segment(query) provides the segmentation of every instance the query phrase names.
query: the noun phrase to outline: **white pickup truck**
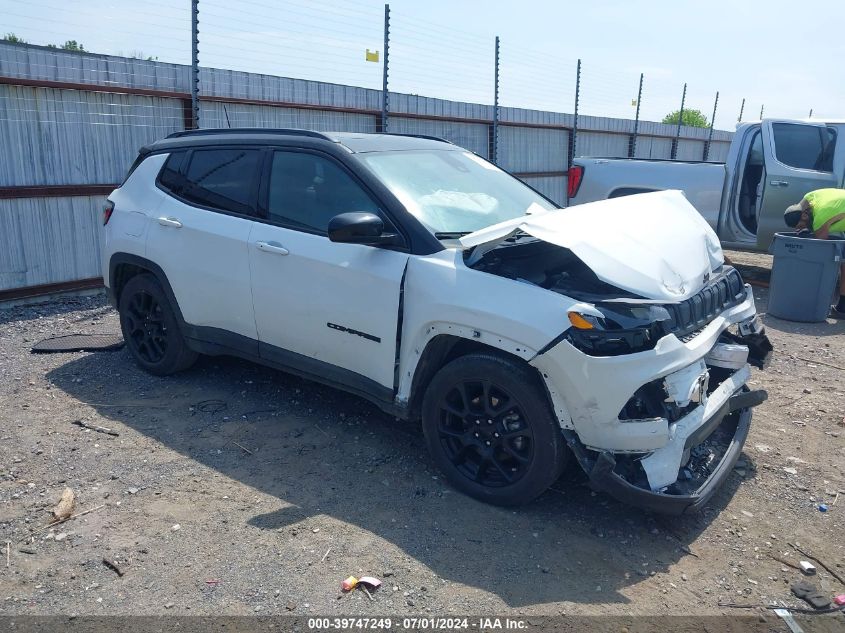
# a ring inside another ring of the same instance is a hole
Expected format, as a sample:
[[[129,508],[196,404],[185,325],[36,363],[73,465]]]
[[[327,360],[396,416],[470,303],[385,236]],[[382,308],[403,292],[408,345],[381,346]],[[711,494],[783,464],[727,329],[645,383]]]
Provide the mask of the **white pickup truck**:
[[[798,202],[808,191],[828,187],[842,187],[845,174],[845,139],[837,142],[839,136],[845,134],[845,121],[795,120],[765,119],[761,122],[742,123],[738,125],[725,163],[685,162],[680,161],[581,157],[574,160],[569,172],[568,192],[570,205],[658,190],[680,189],[716,232],[724,246],[752,250],[767,250],[776,231],[787,230],[782,215],[788,205]]]

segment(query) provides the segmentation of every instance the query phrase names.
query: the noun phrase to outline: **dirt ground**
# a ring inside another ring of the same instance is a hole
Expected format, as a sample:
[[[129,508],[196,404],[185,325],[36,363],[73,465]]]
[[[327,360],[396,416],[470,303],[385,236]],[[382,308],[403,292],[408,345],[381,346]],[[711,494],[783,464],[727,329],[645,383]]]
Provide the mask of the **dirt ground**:
[[[728,482],[702,514],[670,519],[635,510],[589,489],[580,478],[569,473],[537,501],[516,510],[489,506],[452,491],[427,457],[420,429],[397,421],[361,399],[278,372],[230,358],[202,358],[194,368],[177,376],[158,378],[140,371],[127,351],[36,355],[28,350],[41,338],[70,332],[119,332],[117,316],[101,295],[0,310],[0,540],[11,545],[0,557],[0,614],[301,614],[489,614],[512,615],[601,614],[736,614],[719,602],[764,606],[774,601],[805,607],[788,590],[801,573],[770,557],[775,554],[795,564],[802,559],[788,543],[797,543],[845,577],[845,322],[802,324],[763,317],[777,354],[767,372],[754,371],[753,385],[768,390],[769,400],[757,409],[743,457]],[[94,510],[50,529],[50,511],[67,485],[77,493],[76,511]],[[349,575],[377,575],[385,584],[369,598],[363,591],[342,594],[339,583]],[[845,587],[821,567],[813,580],[827,596],[845,593]],[[730,254],[734,261],[764,272],[771,260],[765,255]],[[76,419],[115,430],[117,437],[79,427]],[[756,287],[757,308],[765,314],[767,289]],[[757,607],[743,611],[779,623],[771,612]],[[102,563],[112,560],[123,576]]]

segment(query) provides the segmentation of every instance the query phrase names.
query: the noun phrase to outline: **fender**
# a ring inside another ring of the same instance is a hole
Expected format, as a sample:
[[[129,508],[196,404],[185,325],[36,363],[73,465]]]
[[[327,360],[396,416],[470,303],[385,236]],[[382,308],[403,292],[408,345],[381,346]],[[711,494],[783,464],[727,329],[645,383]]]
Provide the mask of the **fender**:
[[[535,357],[538,351],[507,337],[491,332],[455,323],[438,321],[428,325],[423,336],[411,350],[407,350],[408,358],[403,360],[402,364],[405,370],[400,377],[398,391],[396,397],[397,403],[401,406],[407,406],[416,387],[415,380],[420,361],[427,353],[432,342],[437,336],[446,335],[459,338],[478,345],[503,351],[527,361]]]
[[[123,252],[116,252],[111,255],[109,262],[108,291],[110,304],[117,309],[119,304],[119,294],[117,290],[118,279],[117,270],[118,266],[126,264],[146,270],[153,274],[162,286],[169,300],[175,311],[180,327],[186,325],[180,307],[167,277],[162,268],[150,260],[140,256]]]

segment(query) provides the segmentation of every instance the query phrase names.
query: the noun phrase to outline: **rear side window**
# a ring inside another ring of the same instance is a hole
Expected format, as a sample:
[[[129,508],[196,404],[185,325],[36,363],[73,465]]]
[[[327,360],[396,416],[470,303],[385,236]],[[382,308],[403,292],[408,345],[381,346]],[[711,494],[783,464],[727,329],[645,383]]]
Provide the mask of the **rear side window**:
[[[772,123],[776,159],[782,163],[791,167],[816,171],[831,172],[833,168],[833,158],[836,141],[836,131],[830,128],[788,123]]]
[[[169,155],[159,175],[159,183],[163,188],[172,193],[177,195],[181,193],[181,189],[184,183],[184,179],[180,172],[180,168],[183,162],[186,152],[176,152]]]
[[[188,202],[224,211],[242,214],[253,214],[252,200],[260,162],[260,154],[259,150],[241,149],[216,149],[192,151],[183,181],[176,177],[177,192],[180,197]],[[162,184],[167,185],[165,181],[167,169],[162,172]]]

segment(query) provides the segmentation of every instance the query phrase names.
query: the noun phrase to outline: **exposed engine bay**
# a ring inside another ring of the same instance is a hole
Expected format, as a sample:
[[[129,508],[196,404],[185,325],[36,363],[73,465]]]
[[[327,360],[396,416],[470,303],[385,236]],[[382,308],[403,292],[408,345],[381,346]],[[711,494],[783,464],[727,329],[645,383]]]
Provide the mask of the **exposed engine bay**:
[[[519,234],[506,240],[493,249],[486,252],[476,262],[469,264],[472,268],[507,278],[533,284],[543,288],[564,294],[575,299],[592,302],[617,298],[643,299],[637,295],[600,280],[594,272],[570,250],[523,234]],[[465,260],[472,261],[473,251],[466,251]]]

